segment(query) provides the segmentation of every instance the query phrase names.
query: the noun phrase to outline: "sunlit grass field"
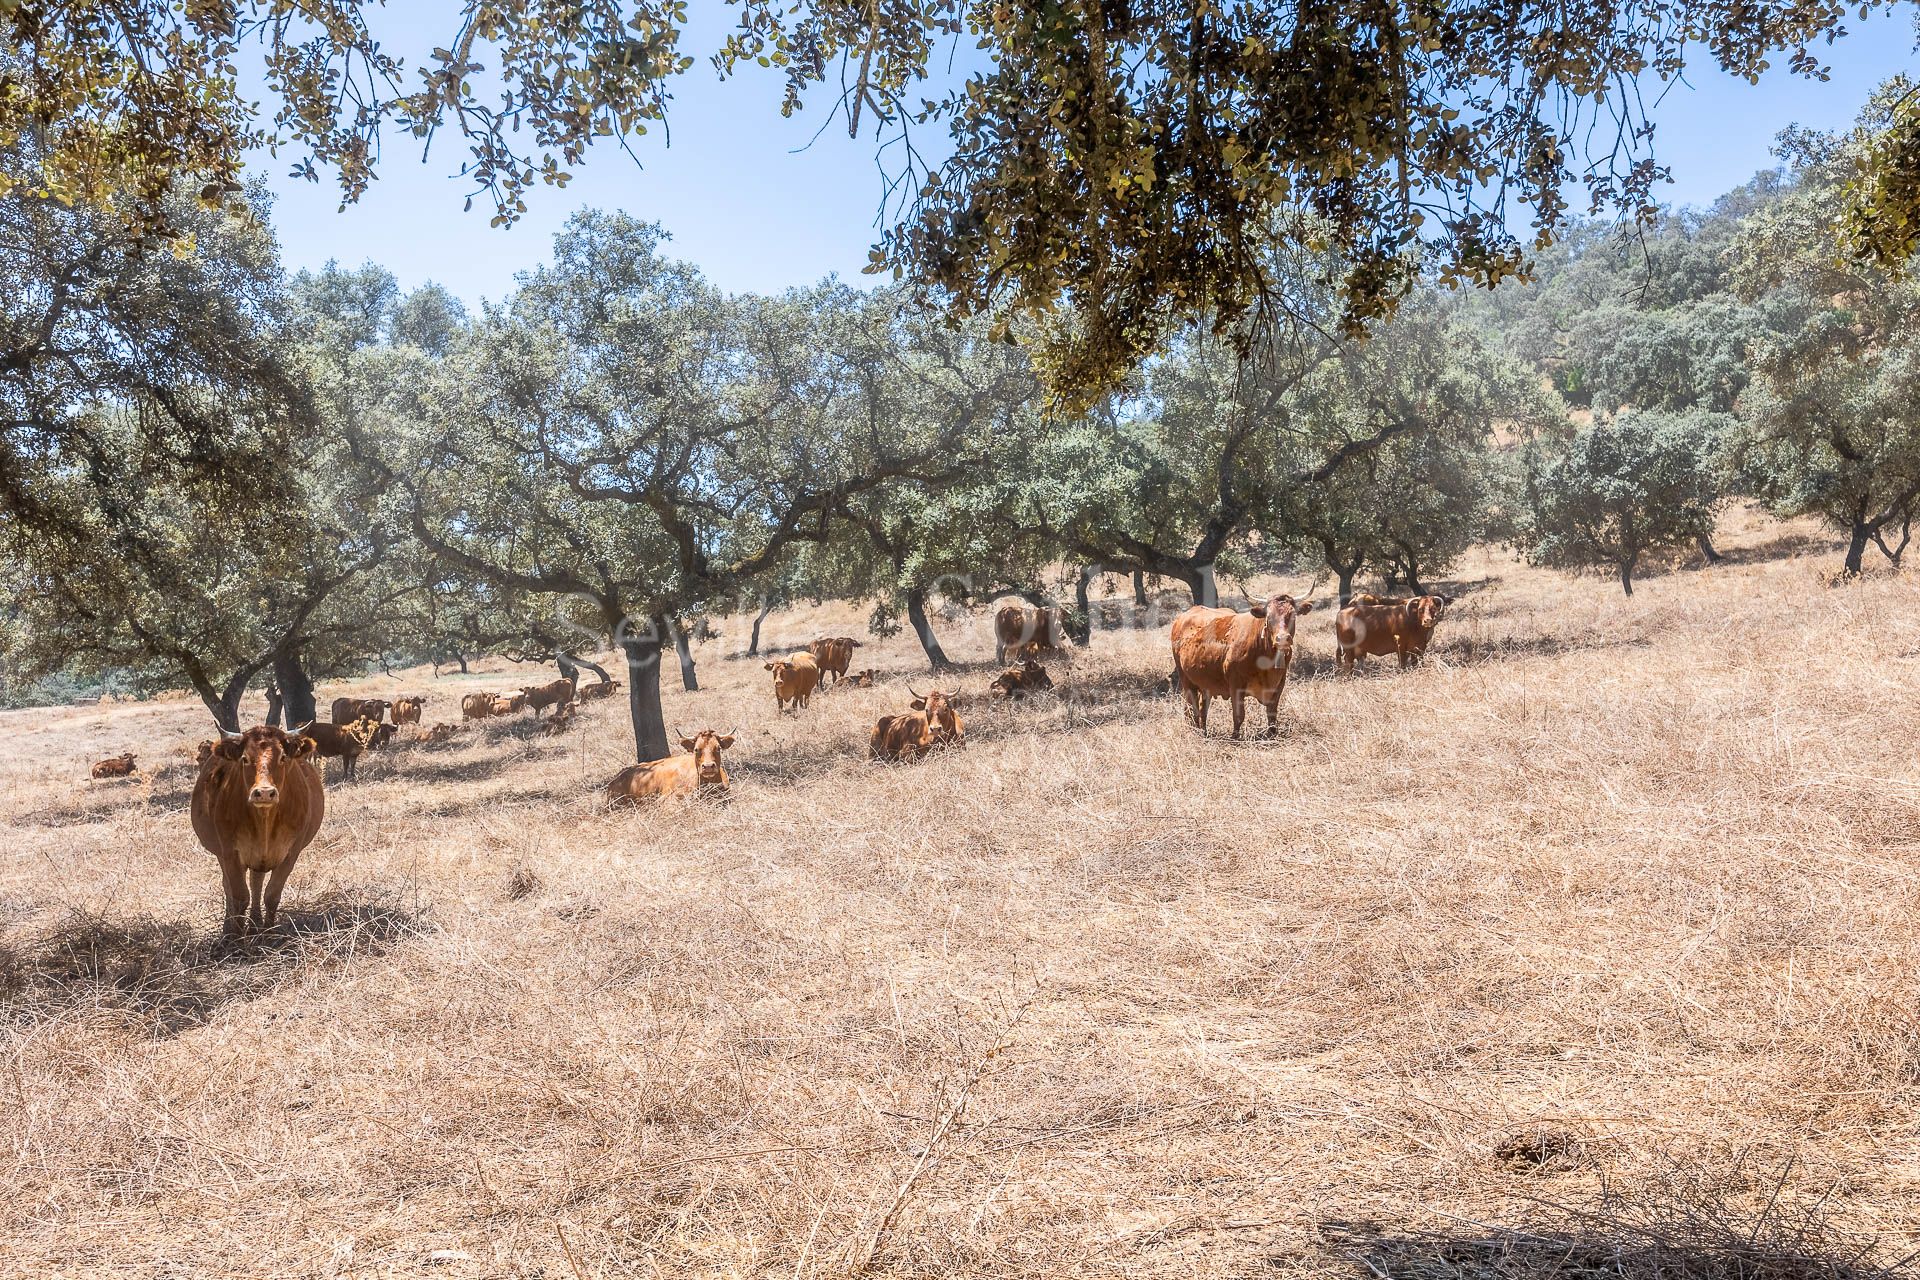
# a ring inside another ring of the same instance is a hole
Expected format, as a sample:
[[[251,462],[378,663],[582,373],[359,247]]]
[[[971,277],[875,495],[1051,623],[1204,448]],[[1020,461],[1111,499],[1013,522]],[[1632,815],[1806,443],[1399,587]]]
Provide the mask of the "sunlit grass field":
[[[1054,671],[1058,697],[994,705],[988,611],[940,623],[966,695],[967,747],[906,767],[866,761],[867,729],[932,681],[910,630],[856,651],[883,679],[779,716],[761,660],[743,658],[749,618],[699,648],[699,693],[665,678],[669,724],[737,730],[731,798],[607,812],[602,787],[632,756],[624,700],[590,703],[574,732],[548,739],[524,716],[366,758],[352,787],[329,767],[326,824],[289,882],[281,937],[220,949],[218,875],[185,816],[206,713],[191,699],[0,714],[1,1273],[24,1276],[1200,1276],[1469,1274],[1497,1230],[1603,1237],[1637,1214],[1681,1235],[1720,1212],[1774,1226],[1817,1213],[1816,1243],[1851,1242],[1890,1262],[1920,1244],[1920,578],[1890,575],[1829,587],[1837,556],[1817,530],[1733,513],[1720,533],[1728,564],[1651,572],[1628,601],[1609,579],[1568,577],[1478,553],[1447,584],[1458,597],[1425,668],[1333,678],[1331,609],[1304,617],[1278,741],[1200,740],[1167,692],[1168,642],[1123,595],[1106,600],[1091,646]],[[370,679],[321,692],[429,693],[426,721],[458,721],[461,693],[543,682],[552,671],[491,660],[469,677]],[[850,605],[772,616],[776,651],[824,633],[864,635]],[[133,781],[90,783],[87,764],[127,749],[140,753]]]

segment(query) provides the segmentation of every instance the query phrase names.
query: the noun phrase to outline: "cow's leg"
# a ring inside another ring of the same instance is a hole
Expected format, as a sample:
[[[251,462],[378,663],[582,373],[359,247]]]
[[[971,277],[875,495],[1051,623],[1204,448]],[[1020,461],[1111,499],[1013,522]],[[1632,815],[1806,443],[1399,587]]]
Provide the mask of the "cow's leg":
[[[248,918],[251,925],[256,932],[266,927],[264,920],[264,894],[268,873],[265,868],[254,867],[247,869]]]
[[[275,928],[283,889],[298,857],[298,850],[292,850],[271,873],[266,882],[264,897],[264,928],[269,929]]]
[[[230,854],[220,860],[225,906],[223,926],[223,935],[230,938],[242,936],[245,932],[248,903],[248,889],[244,871],[235,857]]]
[[[1240,739],[1245,717],[1245,704],[1246,694],[1244,690],[1235,690],[1231,696],[1232,712],[1232,737],[1236,740]]]
[[[1268,724],[1265,732],[1268,737],[1279,737],[1279,710],[1282,691],[1276,691],[1272,701],[1265,703]]]

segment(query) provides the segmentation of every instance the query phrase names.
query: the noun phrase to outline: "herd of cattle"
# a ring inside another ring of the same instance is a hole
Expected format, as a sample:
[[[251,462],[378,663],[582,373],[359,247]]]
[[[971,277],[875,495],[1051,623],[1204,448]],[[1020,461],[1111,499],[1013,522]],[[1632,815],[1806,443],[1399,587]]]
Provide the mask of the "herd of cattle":
[[[404,726],[415,726],[418,741],[439,741],[457,732],[451,723],[423,727],[426,695],[393,699],[337,698],[330,707],[330,721],[288,730],[266,725],[199,743],[199,770],[189,806],[194,834],[219,862],[226,905],[226,935],[273,928],[285,880],[324,820],[325,794],[316,761],[339,757],[345,780],[352,781],[359,755],[389,743]],[[1315,606],[1281,593],[1244,611],[1195,606],[1172,624],[1173,684],[1183,696],[1189,721],[1205,735],[1209,703],[1217,696],[1231,701],[1234,738],[1240,737],[1248,696],[1267,707],[1267,733],[1278,733],[1278,709],[1294,654],[1296,620]],[[1395,654],[1403,668],[1419,662],[1449,601],[1438,594],[1399,599],[1360,594],[1338,612],[1335,629],[1338,669],[1349,674],[1363,657]],[[995,617],[997,661],[1009,664],[988,686],[988,697],[1013,700],[1054,688],[1040,657],[1067,651],[1064,610],[1007,605]],[[729,789],[730,780],[721,755],[737,738],[708,729],[678,739],[685,753],[625,767],[606,786],[611,804]],[[919,761],[938,749],[964,747],[961,692],[934,689],[923,695],[910,688],[909,710],[879,717],[869,735],[869,758],[878,761]],[[853,687],[872,686],[876,670],[848,673],[857,639],[825,636],[786,658],[769,661],[777,714],[805,709],[824,678]],[[474,693],[461,698],[463,721],[552,709],[546,732],[564,732],[583,702],[612,696],[621,682],[608,679],[584,686],[565,678],[507,695]],[[93,764],[95,779],[131,776],[136,756],[130,753]]]

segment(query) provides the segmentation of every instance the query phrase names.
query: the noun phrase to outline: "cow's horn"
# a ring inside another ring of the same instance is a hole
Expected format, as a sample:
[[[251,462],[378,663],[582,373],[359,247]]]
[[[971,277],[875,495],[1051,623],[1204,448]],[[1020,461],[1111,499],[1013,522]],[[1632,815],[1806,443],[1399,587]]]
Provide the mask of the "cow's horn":
[[[918,699],[924,697],[914,690],[911,685],[907,685],[908,691],[914,698]]]
[[[294,734],[304,734],[316,722],[311,719],[293,730]]]
[[[245,735],[239,731],[228,731],[223,728],[220,731],[223,739],[234,740],[243,739]]]

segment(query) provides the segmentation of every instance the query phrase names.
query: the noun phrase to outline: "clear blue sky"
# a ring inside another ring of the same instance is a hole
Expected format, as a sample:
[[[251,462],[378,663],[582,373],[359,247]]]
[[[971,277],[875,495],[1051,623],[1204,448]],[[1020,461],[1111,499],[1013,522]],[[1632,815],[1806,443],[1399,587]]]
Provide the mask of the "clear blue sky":
[[[873,242],[881,186],[871,136],[849,141],[842,121],[818,134],[825,111],[813,108],[788,121],[778,115],[780,80],[770,72],[720,84],[703,59],[680,80],[670,112],[671,146],[659,130],[634,143],[640,167],[614,147],[599,146],[566,189],[539,187],[529,196],[530,214],[510,229],[490,229],[491,207],[483,199],[462,214],[467,185],[451,175],[465,151],[456,137],[442,136],[424,165],[411,137],[389,136],[375,187],[359,204],[338,212],[335,188],[286,178],[287,162],[261,155],[256,164],[277,194],[275,219],[288,267],[315,267],[332,258],[351,266],[370,259],[391,269],[405,288],[436,280],[470,303],[510,292],[515,274],[545,259],[552,235],[572,211],[587,207],[619,208],[664,225],[673,237],[670,251],[699,265],[716,284],[730,290],[775,291],[835,274],[857,283]],[[1768,148],[1789,122],[1828,130],[1847,126],[1873,87],[1891,74],[1916,67],[1912,21],[1882,16],[1827,50],[1832,79],[1812,82],[1775,68],[1757,87],[1702,69],[1671,90],[1657,108],[1656,154],[1674,173],[1664,199],[1673,204],[1704,204],[1772,163]],[[426,48],[450,42],[455,4],[410,2],[373,11],[379,37],[412,65]],[[712,48],[714,27],[692,36],[691,50]]]

